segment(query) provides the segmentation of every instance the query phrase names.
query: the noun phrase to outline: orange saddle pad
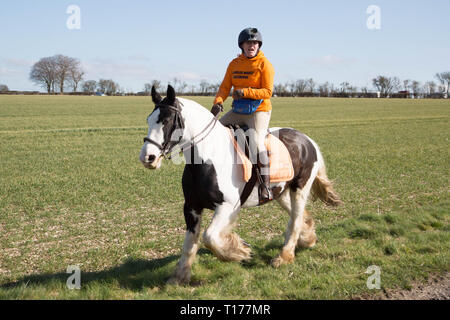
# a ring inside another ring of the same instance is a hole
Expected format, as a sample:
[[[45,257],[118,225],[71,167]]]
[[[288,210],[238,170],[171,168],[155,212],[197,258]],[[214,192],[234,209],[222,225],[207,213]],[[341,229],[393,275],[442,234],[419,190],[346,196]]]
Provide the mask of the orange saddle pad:
[[[294,170],[291,158],[288,150],[284,144],[276,137],[270,134],[266,136],[265,145],[269,153],[270,173],[270,182],[282,182],[291,180],[294,176]],[[229,130],[230,138],[233,142],[238,158],[238,163],[242,165],[244,179],[247,183],[250,179],[252,174],[252,164],[233,137],[231,130]]]

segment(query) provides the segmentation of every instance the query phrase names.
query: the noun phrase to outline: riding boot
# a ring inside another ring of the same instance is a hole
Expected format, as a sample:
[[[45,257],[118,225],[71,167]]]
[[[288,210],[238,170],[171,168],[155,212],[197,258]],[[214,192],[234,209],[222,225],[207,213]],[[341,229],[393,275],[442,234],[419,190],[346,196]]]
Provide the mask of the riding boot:
[[[262,152],[261,151],[258,155],[259,159],[258,164],[259,169],[262,180],[259,186],[259,200],[260,204],[262,204],[273,199],[273,195],[271,190],[270,187],[270,182],[269,161],[268,156],[266,151]]]

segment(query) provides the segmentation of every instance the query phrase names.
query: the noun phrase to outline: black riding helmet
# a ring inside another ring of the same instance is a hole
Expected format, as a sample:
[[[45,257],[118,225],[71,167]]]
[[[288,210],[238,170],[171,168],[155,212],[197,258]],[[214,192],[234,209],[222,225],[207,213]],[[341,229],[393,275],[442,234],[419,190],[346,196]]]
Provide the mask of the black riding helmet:
[[[242,49],[241,45],[246,41],[259,41],[259,45],[260,49],[263,43],[263,42],[261,33],[259,32],[257,28],[247,28],[243,30],[242,30],[238,38],[238,44],[241,49]]]

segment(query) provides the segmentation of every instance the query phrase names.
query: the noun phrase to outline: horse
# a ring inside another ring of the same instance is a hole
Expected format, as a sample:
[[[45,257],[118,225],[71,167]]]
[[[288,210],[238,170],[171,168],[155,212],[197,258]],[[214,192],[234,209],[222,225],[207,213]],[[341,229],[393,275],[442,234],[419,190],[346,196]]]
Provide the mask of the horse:
[[[148,129],[139,157],[145,168],[152,169],[159,169],[163,160],[170,154],[183,154],[186,163],[182,177],[182,186],[184,197],[184,205],[183,209],[186,226],[185,237],[181,255],[174,272],[168,282],[174,284],[186,284],[190,282],[192,265],[199,247],[202,213],[204,209],[215,210],[210,224],[203,233],[203,244],[218,258],[223,261],[243,261],[251,259],[251,246],[232,230],[241,208],[260,206],[257,181],[245,201],[240,197],[247,183],[243,180],[242,166],[234,160],[234,144],[230,136],[229,129],[222,125],[211,112],[196,102],[188,99],[177,97],[174,88],[169,85],[164,100],[153,86],[151,94],[155,107],[147,119]],[[294,169],[294,178],[289,181],[270,184],[274,199],[289,213],[290,219],[286,230],[284,244],[279,255],[270,262],[274,268],[294,261],[296,246],[304,248],[314,247],[317,239],[312,216],[305,208],[310,193],[330,206],[336,206],[342,203],[326,173],[324,160],[317,144],[310,138],[297,130],[289,128],[270,128],[271,133],[277,135],[289,151]]]

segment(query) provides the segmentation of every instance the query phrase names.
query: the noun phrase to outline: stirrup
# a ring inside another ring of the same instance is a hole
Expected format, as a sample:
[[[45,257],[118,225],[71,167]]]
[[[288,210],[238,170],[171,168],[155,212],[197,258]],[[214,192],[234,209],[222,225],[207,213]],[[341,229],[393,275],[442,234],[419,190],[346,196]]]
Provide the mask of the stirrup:
[[[259,203],[260,205],[272,200],[273,200],[273,194],[270,188],[270,187],[265,184],[260,184],[259,187]],[[263,198],[263,191],[265,191],[264,196]]]

